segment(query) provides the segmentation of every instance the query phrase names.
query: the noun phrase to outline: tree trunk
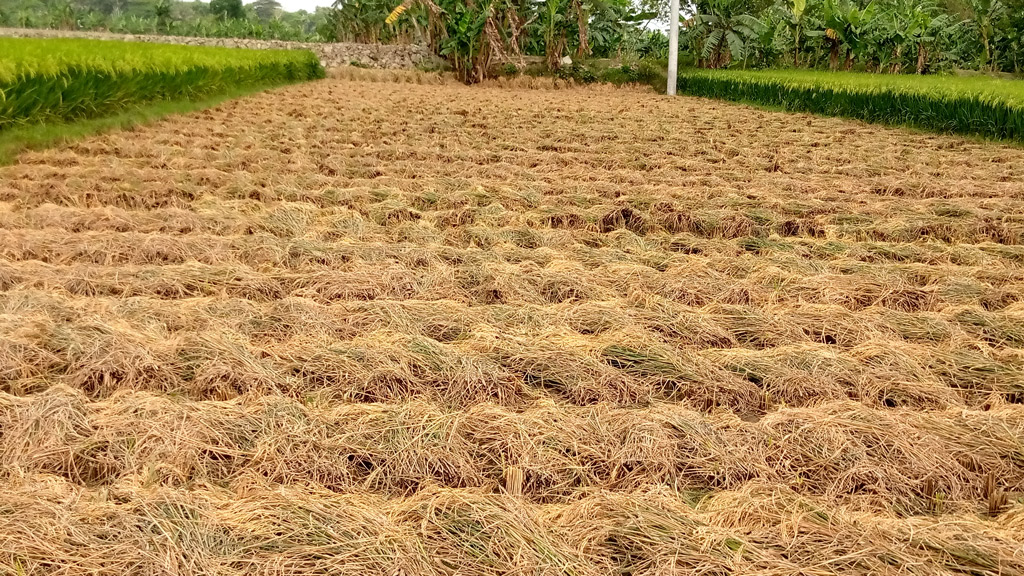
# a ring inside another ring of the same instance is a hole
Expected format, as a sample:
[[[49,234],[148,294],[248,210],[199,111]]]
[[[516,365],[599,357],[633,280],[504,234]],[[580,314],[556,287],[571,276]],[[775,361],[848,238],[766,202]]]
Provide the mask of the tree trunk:
[[[918,46],[917,74],[919,75],[923,74],[925,69],[927,57],[927,51],[923,43],[919,43]]]
[[[893,62],[891,66],[891,74],[898,74],[901,72],[902,64],[901,60],[902,54],[902,45],[897,45],[893,51]]]
[[[853,65],[853,58],[852,51],[849,47],[847,50],[844,68],[847,72],[851,70]]]
[[[472,70],[471,83],[477,83],[481,82],[486,78],[488,69],[490,65],[492,51],[491,46],[486,34],[480,37],[480,43],[475,56],[470,63]]]
[[[985,69],[989,67],[991,60],[991,49],[989,40],[987,32],[983,30],[982,35],[983,44],[984,48],[984,53],[985,59],[982,65],[982,69]]]
[[[515,9],[507,11],[509,34],[509,44],[512,51],[517,60],[517,64],[522,68],[525,64],[522,52],[522,45],[523,31],[526,25],[522,18],[520,18]]]
[[[717,69],[721,67],[723,63],[724,59],[723,53],[725,48],[725,37],[723,33],[722,38],[717,44],[714,51],[710,67],[713,69]]]
[[[801,28],[799,23],[796,28],[795,39],[794,63],[794,67],[800,67],[800,36]]]
[[[590,49],[588,35],[589,16],[584,8],[580,0],[574,2],[576,8],[577,16],[577,21],[579,33],[579,43],[577,51],[577,58],[581,59],[590,54]]]
[[[565,42],[564,31],[559,37],[552,36],[547,43],[546,48],[547,63],[549,70],[554,71],[558,70],[560,68],[562,56],[565,46]]]
[[[837,70],[838,66],[839,52],[839,45],[838,41],[833,41],[830,52],[830,69],[833,71]]]

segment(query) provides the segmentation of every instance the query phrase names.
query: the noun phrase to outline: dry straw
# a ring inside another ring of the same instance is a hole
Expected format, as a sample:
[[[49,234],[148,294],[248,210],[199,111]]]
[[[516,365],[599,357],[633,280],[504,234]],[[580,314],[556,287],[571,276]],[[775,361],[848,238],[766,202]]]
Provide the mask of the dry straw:
[[[1023,573],[1024,410],[1023,152],[998,145],[604,87],[556,91],[554,85],[464,87],[432,74],[352,69],[331,80],[276,91],[182,118],[28,155],[0,174],[0,574],[509,574],[1010,575]]]

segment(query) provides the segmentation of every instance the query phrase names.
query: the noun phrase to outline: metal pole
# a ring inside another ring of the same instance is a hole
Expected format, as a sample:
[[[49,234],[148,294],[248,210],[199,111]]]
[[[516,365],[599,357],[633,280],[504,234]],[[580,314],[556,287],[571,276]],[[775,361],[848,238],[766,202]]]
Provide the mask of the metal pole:
[[[667,78],[667,95],[676,95],[678,59],[679,19],[679,0],[671,0],[669,17],[670,21],[669,46]]]

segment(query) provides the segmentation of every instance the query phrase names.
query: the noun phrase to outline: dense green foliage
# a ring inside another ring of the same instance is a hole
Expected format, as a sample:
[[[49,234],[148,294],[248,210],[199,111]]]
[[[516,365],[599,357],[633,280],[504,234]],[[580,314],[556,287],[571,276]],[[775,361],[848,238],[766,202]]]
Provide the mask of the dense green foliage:
[[[324,76],[324,72],[317,58],[309,51],[257,50],[61,39],[0,39],[0,52],[5,56],[0,62],[0,130],[17,124],[55,120],[73,120],[103,116],[146,102],[196,99],[248,86],[264,86],[305,80]]]
[[[460,20],[468,16],[483,16],[483,21],[491,20],[496,37],[500,37],[507,49],[520,51],[527,55],[546,56],[553,50],[573,56],[612,57],[630,49],[632,45],[644,44],[649,34],[643,26],[659,16],[655,2],[648,0],[638,3],[631,0],[553,0],[546,2],[531,0],[492,0],[447,2],[443,0],[405,2],[409,9],[391,25],[384,21],[398,4],[399,0],[335,0],[335,33],[339,40],[362,42],[414,41],[428,43],[439,41],[432,36],[439,31],[430,15]],[[663,34],[656,32],[657,42],[667,45]],[[472,29],[471,22],[465,21],[466,31]]]
[[[1020,71],[1024,63],[1024,0],[692,0],[684,3],[681,45],[682,61],[704,68],[771,68],[788,67],[897,73],[910,72],[924,73],[968,69],[987,71]],[[625,60],[666,56],[667,42],[663,33],[647,29],[652,19],[665,17],[667,0],[645,0],[642,4],[625,0],[405,0],[392,23],[385,20],[398,3],[393,0],[336,0],[331,27],[339,39],[361,41],[422,41],[432,46],[468,81],[479,80],[493,58],[514,62],[523,55],[543,56],[550,70],[558,70],[565,58],[613,57]]]
[[[857,73],[784,70],[765,71],[721,70],[688,70],[680,74],[679,89],[686,94],[758,103],[792,110],[855,118],[873,122],[908,125],[943,131],[1024,141],[1024,82],[983,77],[916,77]]]
[[[326,8],[317,9],[316,13],[282,11],[278,0],[256,0],[243,6],[242,0],[214,0],[210,2],[174,0],[2,0],[0,4],[0,26],[31,28],[48,28],[72,30],[106,31],[133,34],[161,34],[204,37],[224,37],[312,41],[334,40],[333,11]]]
[[[241,0],[210,0],[209,7],[211,13],[218,17],[226,19],[241,19],[245,17],[245,11]]]
[[[116,32],[389,43],[416,42],[427,44],[467,82],[477,81],[495,70],[494,63],[509,62],[521,67],[526,56],[542,57],[551,71],[559,71],[566,59],[615,58],[633,67],[644,58],[661,59],[667,56],[666,20],[668,0],[403,0],[336,0],[332,8],[318,9],[315,14],[282,12],[278,0],[213,0],[209,3],[177,0],[9,0],[0,7],[0,25],[110,30]],[[1024,73],[1024,0],[683,0],[681,62],[703,68],[802,68],[862,71],[893,74],[950,72],[958,69]],[[404,8],[391,23],[385,20],[398,5]]]
[[[630,59],[667,55],[667,40],[663,33],[646,30],[646,25],[659,16],[655,2],[637,3],[627,0],[406,0],[400,5],[394,0],[336,0],[333,24],[336,37],[342,40],[365,42],[411,41],[426,43],[439,55],[447,59],[458,76],[468,82],[478,81],[494,69],[490,65],[498,60],[522,65],[524,56],[543,56],[550,70],[559,70],[566,56],[575,60],[612,57]],[[386,22],[393,10],[393,22]]]
[[[1024,0],[770,0],[766,2],[750,2],[742,0],[694,0],[687,9],[693,16],[686,23],[682,42],[698,66],[711,68],[736,67],[775,68],[793,66],[891,73],[948,71],[956,68],[989,71],[1021,72],[1024,65]]]

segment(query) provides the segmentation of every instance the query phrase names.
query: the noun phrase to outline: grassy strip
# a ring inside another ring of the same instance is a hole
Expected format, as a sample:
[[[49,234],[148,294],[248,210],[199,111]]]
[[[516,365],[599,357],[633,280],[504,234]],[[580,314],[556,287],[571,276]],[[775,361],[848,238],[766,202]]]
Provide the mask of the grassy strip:
[[[986,78],[887,76],[858,73],[801,71],[731,71],[688,70],[680,73],[679,91],[691,95],[757,103],[786,110],[852,118],[878,123],[913,126],[941,132],[980,135],[993,138],[1024,141],[1024,82]]]
[[[23,125],[0,131],[0,166],[12,164],[21,152],[31,150],[37,150],[73,142],[89,136],[106,132],[125,129],[158,120],[170,115],[187,113],[212,107],[228,100],[245,96],[273,87],[268,85],[238,88],[196,100],[163,101],[137,106],[110,116],[70,122],[51,122]]]
[[[104,117],[140,104],[158,101],[194,100],[248,86],[267,86],[324,77],[324,70],[311,52],[286,50],[253,50],[71,39],[7,39],[0,39],[0,54],[4,55],[0,65],[0,131],[24,124],[58,120],[62,121]]]

